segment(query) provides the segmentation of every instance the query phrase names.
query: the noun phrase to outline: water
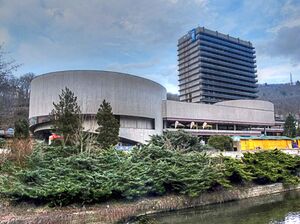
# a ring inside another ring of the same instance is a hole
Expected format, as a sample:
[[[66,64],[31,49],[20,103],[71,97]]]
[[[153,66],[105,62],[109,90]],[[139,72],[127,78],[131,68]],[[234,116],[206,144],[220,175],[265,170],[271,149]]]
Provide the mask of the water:
[[[157,214],[149,217],[155,219],[156,223],[169,224],[197,224],[195,223],[204,224],[245,224],[300,224],[300,191],[293,192],[285,193],[254,198],[214,205],[204,206],[194,209],[189,209],[173,212],[169,212]]]

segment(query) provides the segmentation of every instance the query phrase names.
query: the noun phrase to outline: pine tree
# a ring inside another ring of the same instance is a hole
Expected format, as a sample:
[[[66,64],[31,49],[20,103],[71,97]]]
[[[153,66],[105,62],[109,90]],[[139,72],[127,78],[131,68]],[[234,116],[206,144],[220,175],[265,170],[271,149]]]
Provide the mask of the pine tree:
[[[293,115],[291,114],[289,114],[286,119],[284,125],[284,135],[290,137],[290,138],[294,138],[296,135],[296,121]]]
[[[59,96],[59,102],[57,103],[53,103],[54,108],[52,112],[51,112],[53,124],[53,128],[58,134],[62,135],[64,139],[64,143],[69,145],[75,143],[74,141],[74,137],[75,133],[82,129],[82,123],[80,117],[81,112],[80,108],[77,103],[77,98],[71,90],[66,87],[65,88]]]
[[[105,149],[106,149],[117,144],[119,140],[119,131],[120,125],[118,121],[114,116],[112,112],[112,108],[109,102],[106,102],[104,99],[98,110],[96,117],[97,123],[100,127],[96,130],[99,132],[98,135],[97,140],[101,147]]]
[[[28,138],[29,136],[29,125],[27,119],[20,119],[16,121],[14,125],[15,129],[14,130],[14,136],[17,138]]]

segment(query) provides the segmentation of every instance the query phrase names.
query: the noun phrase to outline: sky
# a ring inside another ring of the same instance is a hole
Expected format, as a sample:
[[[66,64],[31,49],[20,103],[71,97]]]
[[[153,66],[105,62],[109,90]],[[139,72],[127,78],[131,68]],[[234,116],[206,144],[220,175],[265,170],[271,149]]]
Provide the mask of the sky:
[[[7,56],[16,60],[21,66],[16,73],[17,76],[31,72],[37,75],[54,71],[75,69],[108,70],[128,73],[151,79],[165,86],[169,92],[177,93],[178,89],[177,52],[177,41],[191,29],[200,26],[246,40],[251,41],[256,49],[258,83],[288,83],[292,72],[294,81],[300,80],[300,0],[251,0],[247,1],[235,0],[71,0],[0,0],[0,42],[9,53]]]

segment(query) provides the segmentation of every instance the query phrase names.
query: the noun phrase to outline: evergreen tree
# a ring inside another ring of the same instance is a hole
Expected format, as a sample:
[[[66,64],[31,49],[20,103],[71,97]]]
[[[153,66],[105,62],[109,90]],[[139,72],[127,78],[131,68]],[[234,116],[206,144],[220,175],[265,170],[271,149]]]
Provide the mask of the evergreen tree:
[[[210,136],[208,141],[208,145],[209,145],[214,148],[223,151],[233,151],[233,141],[231,137],[227,136]]]
[[[27,119],[20,119],[16,121],[14,126],[15,126],[14,132],[14,136],[17,138],[28,138],[29,136],[29,125]]]
[[[104,99],[98,110],[96,117],[98,126],[100,127],[96,130],[99,132],[97,139],[98,142],[102,148],[106,149],[117,144],[119,140],[119,131],[120,125],[118,121],[114,116],[112,112],[112,108],[109,102],[106,102]]]
[[[70,145],[70,144],[74,144],[75,133],[82,130],[82,122],[80,116],[81,112],[80,108],[77,103],[77,98],[71,90],[66,87],[65,88],[59,96],[59,102],[57,103],[53,103],[54,108],[52,112],[50,113],[52,114],[53,128],[58,134],[62,135],[64,139],[64,143]]]
[[[284,125],[284,135],[289,137],[292,138],[296,136],[296,121],[293,115],[291,114],[289,114],[286,119]]]

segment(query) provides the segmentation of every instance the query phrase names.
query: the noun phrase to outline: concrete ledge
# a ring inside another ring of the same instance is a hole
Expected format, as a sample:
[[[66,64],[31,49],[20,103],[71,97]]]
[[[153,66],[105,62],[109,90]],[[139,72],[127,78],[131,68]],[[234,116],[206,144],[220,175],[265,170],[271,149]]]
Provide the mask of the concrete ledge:
[[[0,223],[64,223],[71,223],[75,224],[84,223],[114,223],[121,220],[126,220],[131,217],[140,216],[148,214],[176,210],[197,207],[210,204],[223,203],[229,201],[237,200],[267,195],[300,189],[300,185],[287,187],[280,183],[267,185],[250,187],[237,188],[209,193],[203,193],[198,197],[192,198],[185,196],[168,195],[166,196],[151,198],[146,198],[131,202],[119,202],[98,204],[84,208],[74,208],[69,207],[65,208],[53,208],[55,209],[37,207],[29,209],[22,209],[24,213],[13,212],[19,208],[10,207],[5,210],[0,202]],[[24,212],[24,210],[29,212]]]

